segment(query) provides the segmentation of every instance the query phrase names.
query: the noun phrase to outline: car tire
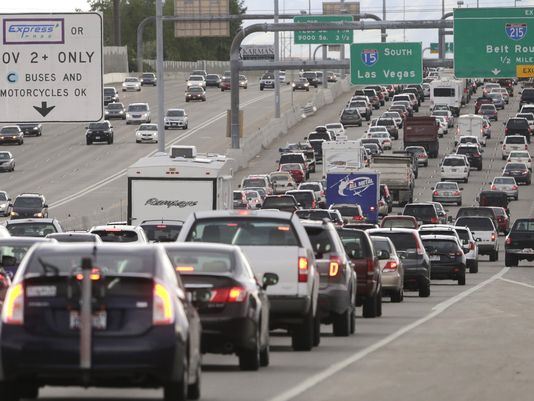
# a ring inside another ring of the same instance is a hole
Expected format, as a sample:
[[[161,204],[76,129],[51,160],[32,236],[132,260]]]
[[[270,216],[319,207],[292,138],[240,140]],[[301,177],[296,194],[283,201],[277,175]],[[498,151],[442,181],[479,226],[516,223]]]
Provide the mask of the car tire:
[[[468,180],[470,179],[466,178],[464,179],[464,183],[468,183]]]
[[[474,260],[476,261],[471,265],[469,269],[469,273],[472,274],[478,273],[478,260]]]
[[[20,397],[20,396],[14,383],[10,382],[2,381],[4,382],[0,382],[0,400],[5,401],[19,401]]]
[[[92,145],[92,141],[88,139],[86,141],[87,146],[88,145]]]
[[[466,280],[465,271],[458,279],[458,285],[463,286],[466,284]]]
[[[366,121],[370,121],[371,116],[369,115],[366,116]]]
[[[256,340],[253,348],[249,349],[244,349],[238,352],[239,364],[240,370],[245,371],[257,371],[260,366],[260,340],[259,329],[257,329],[256,334]]]
[[[502,160],[506,160],[506,156],[502,155]]]
[[[314,327],[313,342],[313,346],[316,347],[320,345],[321,339],[321,322],[320,318],[318,314],[316,314],[316,316],[314,320]]]
[[[200,399],[201,395],[201,365],[199,361],[197,368],[196,377],[196,378],[195,382],[188,385],[187,388],[187,398],[191,400],[196,400]]]
[[[364,318],[374,318],[378,316],[378,302],[377,297],[378,299],[378,293],[375,294],[375,295],[371,297],[367,297],[363,303],[362,314]]]
[[[292,346],[295,351],[310,351],[313,346],[315,334],[315,317],[311,308],[310,310],[300,325],[294,327],[292,331]]]
[[[36,383],[28,382],[23,382],[18,384],[18,396],[23,399],[37,399],[39,396],[39,387]]]
[[[403,288],[401,288],[397,290],[392,292],[391,297],[391,302],[394,303],[399,303],[403,301]]]
[[[518,258],[511,255],[505,254],[505,266],[508,267],[514,267],[518,266]]]
[[[377,317],[381,317],[382,315],[382,289],[380,289],[380,290],[377,297]]]
[[[428,282],[423,285],[425,286],[420,287],[419,290],[419,297],[424,298],[429,297],[431,292],[430,287],[430,281],[428,281]]]
[[[489,261],[493,262],[498,260],[498,252],[496,251],[492,251],[489,256]]]
[[[479,171],[483,170],[482,169],[482,166],[478,166],[477,169]]]
[[[141,143],[141,141],[140,140],[136,140],[136,143]]]
[[[183,361],[183,371],[182,376],[180,381],[176,382],[169,382],[164,385],[164,401],[186,401],[188,397],[188,365],[187,361]]]
[[[356,309],[354,305],[352,305],[351,308],[351,315],[350,334],[354,334],[356,330]]]
[[[263,91],[264,88],[261,86],[260,87],[260,91]]]
[[[362,127],[362,123],[361,121],[358,125],[358,127]]]
[[[516,196],[513,198],[517,201],[518,200],[518,196]]]
[[[346,337],[350,335],[351,321],[351,308],[347,308],[347,310],[340,314],[335,314],[333,317],[333,333],[335,337]]]
[[[265,367],[269,366],[270,362],[270,347],[268,343],[260,352],[260,367]]]
[[[186,124],[183,128],[183,130],[187,130],[188,128],[188,124]]]

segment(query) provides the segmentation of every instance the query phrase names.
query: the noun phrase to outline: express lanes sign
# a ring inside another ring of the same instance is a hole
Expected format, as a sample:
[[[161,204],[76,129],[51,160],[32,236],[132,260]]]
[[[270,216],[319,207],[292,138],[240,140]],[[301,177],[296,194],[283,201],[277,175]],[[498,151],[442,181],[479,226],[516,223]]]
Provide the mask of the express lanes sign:
[[[0,79],[0,122],[22,123],[27,122],[84,122],[99,121],[103,119],[103,44],[102,35],[103,23],[101,13],[91,13],[33,14],[8,14],[0,15],[1,22]]]

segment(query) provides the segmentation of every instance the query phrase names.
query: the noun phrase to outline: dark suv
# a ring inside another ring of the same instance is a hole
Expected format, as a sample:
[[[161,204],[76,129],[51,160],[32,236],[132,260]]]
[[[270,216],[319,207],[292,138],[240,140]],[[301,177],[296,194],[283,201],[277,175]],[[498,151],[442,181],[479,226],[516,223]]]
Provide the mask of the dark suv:
[[[410,203],[405,206],[402,215],[414,216],[417,220],[422,222],[422,224],[439,224],[439,218],[437,210],[433,204],[425,203]]]
[[[531,131],[528,120],[525,118],[511,118],[507,121],[505,131],[505,135],[522,135],[526,137],[528,143],[530,144],[531,140]]]
[[[356,272],[357,278],[357,289],[356,306],[363,306],[363,317],[372,318],[382,315],[382,272],[380,268],[379,260],[374,250],[370,236],[365,231],[356,229],[338,228],[338,232],[344,245],[345,250],[349,256]]]
[[[94,142],[107,142],[108,144],[112,144],[114,135],[113,131],[113,127],[109,121],[104,121],[102,122],[94,122],[89,124],[86,128],[86,141],[87,145],[91,145]]]
[[[12,209],[10,217],[11,219],[34,218],[48,218],[48,206],[45,198],[42,194],[34,193],[24,193],[17,196],[13,204],[11,205]]]
[[[457,147],[456,154],[467,155],[469,163],[471,167],[475,167],[478,171],[482,170],[483,163],[482,162],[482,156],[479,149],[478,145],[462,144]]]
[[[404,290],[411,290],[419,292],[419,297],[426,297],[430,296],[430,277],[431,269],[430,260],[425,250],[418,231],[414,229],[395,228],[383,229],[376,229],[368,230],[367,233],[372,236],[380,236],[389,238],[393,243],[402,262],[404,269]]]
[[[317,88],[319,84],[319,79],[316,72],[310,71],[305,71],[307,72],[303,72],[301,76],[307,79],[310,85],[315,86],[313,87]]]
[[[143,73],[141,77],[141,84],[142,86],[147,85],[157,86],[157,78],[155,74],[156,73]]]
[[[461,217],[489,217],[493,222],[496,227],[498,227],[498,219],[496,214],[492,207],[486,206],[481,206],[477,207],[461,207],[458,211],[455,218],[456,220]]]
[[[521,107],[525,104],[534,104],[534,88],[525,88],[521,94],[519,105],[519,110],[521,110]]]
[[[333,325],[334,336],[347,336],[354,333],[356,312],[355,313],[357,288],[356,275],[348,255],[334,225],[330,222],[304,221],[303,225],[308,235],[315,254],[316,263],[320,276],[320,285],[318,303],[318,309],[321,323]]]
[[[119,95],[115,87],[105,87],[103,88],[104,98],[104,104],[105,106],[109,104],[109,103],[118,102],[119,100]]]
[[[262,205],[261,209],[277,209],[281,211],[293,212],[299,209],[299,205],[296,200],[294,196],[290,195],[271,195],[266,197]]]
[[[183,221],[179,220],[144,220],[140,225],[146,233],[147,239],[151,242],[175,242],[180,232],[183,225]]]

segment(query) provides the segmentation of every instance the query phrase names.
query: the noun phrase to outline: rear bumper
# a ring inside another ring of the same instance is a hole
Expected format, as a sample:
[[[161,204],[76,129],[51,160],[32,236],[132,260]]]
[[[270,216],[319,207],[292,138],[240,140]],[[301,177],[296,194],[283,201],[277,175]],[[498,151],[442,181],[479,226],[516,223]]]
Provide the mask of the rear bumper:
[[[79,360],[80,346],[78,337],[49,337],[30,335],[22,328],[3,325],[2,329],[1,350],[2,380],[29,379],[43,385],[47,384],[70,385],[89,385],[119,387],[124,385],[147,386],[157,386],[180,376],[177,371],[182,369],[181,362],[185,353],[185,344],[178,340],[173,326],[153,327],[144,336],[124,337],[93,337],[92,368],[87,372],[81,369]],[[83,373],[88,373],[88,377],[84,377]]]
[[[455,203],[460,202],[462,201],[462,197],[461,195],[459,196],[433,196],[432,198],[433,202],[446,203]]]
[[[447,280],[445,279],[458,280],[459,277],[465,275],[465,265],[461,264],[433,264],[431,270],[431,279],[440,279]]]
[[[238,349],[245,349],[252,348],[256,342],[257,323],[255,320],[244,317],[205,317],[201,316],[202,330],[202,353],[231,353]]]
[[[310,296],[296,297],[298,296],[291,296],[269,295],[270,307],[270,324],[271,328],[283,327],[291,324],[300,323],[305,316],[309,313],[310,308],[312,305],[312,300]]]
[[[402,287],[402,280],[401,276],[398,272],[386,272],[382,274],[382,279],[381,284],[382,290],[389,291],[396,290]]]
[[[346,311],[350,306],[350,296],[349,291],[345,285],[330,285],[326,288],[319,290],[318,308],[321,319],[330,317],[331,314],[340,314]]]
[[[479,254],[486,255],[492,254],[493,252],[497,251],[497,247],[496,244],[483,244],[477,243],[479,251]]]
[[[430,281],[429,271],[423,267],[408,267],[410,268],[405,267],[404,278],[404,289],[407,290],[418,290],[418,289],[426,286]]]

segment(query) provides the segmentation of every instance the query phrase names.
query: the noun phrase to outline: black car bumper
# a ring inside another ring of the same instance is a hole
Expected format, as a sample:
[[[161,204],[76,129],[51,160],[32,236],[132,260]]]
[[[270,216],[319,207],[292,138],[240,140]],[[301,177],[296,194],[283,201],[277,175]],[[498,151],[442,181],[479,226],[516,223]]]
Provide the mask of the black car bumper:
[[[257,325],[256,321],[247,317],[206,317],[201,315],[202,333],[202,352],[227,354],[242,349],[252,349],[255,345],[256,341]]]
[[[107,141],[112,138],[112,135],[109,133],[92,133],[86,135],[86,138],[91,141],[94,142],[103,141],[101,142]]]
[[[433,262],[431,269],[431,279],[446,280],[448,279],[453,280],[458,280],[460,277],[465,275],[466,266],[460,263],[437,263]]]
[[[183,356],[186,352],[184,343],[178,339],[173,326],[154,327],[142,336],[127,336],[93,337],[91,369],[87,371],[80,368],[80,345],[78,336],[39,336],[30,334],[21,328],[3,325],[2,329],[1,348],[1,359],[4,377],[0,379],[4,381],[25,379],[37,382],[40,385],[52,384],[59,385],[86,385],[118,387],[132,385],[140,387],[161,385],[173,379],[179,378],[182,367]]]
[[[320,317],[325,323],[329,323],[332,314],[340,314],[345,312],[350,306],[350,295],[345,285],[334,285],[336,286],[329,285],[329,287],[322,289],[320,289],[318,301],[318,309]]]
[[[404,290],[417,290],[426,287],[430,281],[429,270],[424,267],[408,267],[405,263],[404,268]]]

